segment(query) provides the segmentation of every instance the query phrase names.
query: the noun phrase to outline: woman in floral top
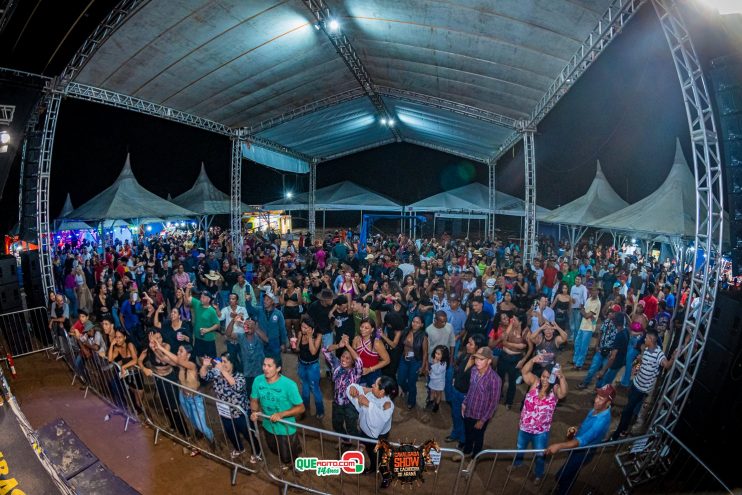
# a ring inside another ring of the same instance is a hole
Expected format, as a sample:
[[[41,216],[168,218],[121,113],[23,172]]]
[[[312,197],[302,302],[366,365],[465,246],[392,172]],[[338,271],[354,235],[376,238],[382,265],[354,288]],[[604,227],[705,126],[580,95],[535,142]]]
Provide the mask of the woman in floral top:
[[[527,449],[529,444],[533,443],[533,449],[542,451],[547,447],[549,434],[553,416],[558,400],[565,398],[568,391],[568,385],[560,371],[553,371],[553,366],[549,364],[542,366],[540,377],[532,373],[533,364],[542,363],[543,355],[537,355],[526,363],[521,370],[524,382],[529,385],[529,390],[526,395],[521,414],[517,445],[518,450]],[[535,462],[535,483],[539,483],[542,479],[544,474],[544,461],[543,454],[537,454]],[[515,459],[511,469],[517,468],[522,463],[523,455],[519,454]],[[549,379],[554,372],[553,382]]]
[[[236,458],[241,456],[245,452],[240,435],[249,441],[253,453],[250,457],[250,463],[254,464],[260,461],[261,453],[259,443],[253,428],[249,427],[247,417],[250,413],[248,409],[246,386],[246,380],[243,374],[239,372],[234,372],[234,367],[229,357],[229,352],[224,352],[219,360],[208,357],[204,357],[199,373],[201,378],[207,381],[213,381],[213,390],[220,401],[242,408],[248,414],[243,414],[240,410],[222,403],[216,404],[219,415],[225,432],[234,447],[231,457]]]
[[[354,436],[359,436],[358,423],[358,412],[346,395],[346,391],[351,384],[358,383],[363,372],[363,364],[349,340],[348,336],[344,335],[339,343],[322,349],[325,358],[332,369],[332,376],[335,388],[332,412],[332,425],[334,431]],[[339,359],[335,354],[336,349],[344,349]]]

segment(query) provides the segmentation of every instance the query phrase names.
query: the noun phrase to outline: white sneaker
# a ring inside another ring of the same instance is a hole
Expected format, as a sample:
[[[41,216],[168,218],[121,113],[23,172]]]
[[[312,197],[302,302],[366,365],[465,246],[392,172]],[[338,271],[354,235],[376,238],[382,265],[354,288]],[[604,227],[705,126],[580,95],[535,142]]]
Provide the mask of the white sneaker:
[[[236,450],[233,450],[230,455],[232,459],[234,459],[240,457],[244,452],[244,450],[240,451]]]
[[[252,464],[257,464],[257,463],[262,461],[262,457],[258,455],[251,455],[249,461]]]

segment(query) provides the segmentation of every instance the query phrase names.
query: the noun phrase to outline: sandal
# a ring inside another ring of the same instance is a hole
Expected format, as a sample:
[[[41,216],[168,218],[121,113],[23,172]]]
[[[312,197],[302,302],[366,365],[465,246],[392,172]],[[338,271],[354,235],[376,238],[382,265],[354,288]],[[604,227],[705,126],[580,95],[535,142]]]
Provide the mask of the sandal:
[[[200,455],[200,451],[196,449],[192,449],[190,452],[190,457],[196,457]]]

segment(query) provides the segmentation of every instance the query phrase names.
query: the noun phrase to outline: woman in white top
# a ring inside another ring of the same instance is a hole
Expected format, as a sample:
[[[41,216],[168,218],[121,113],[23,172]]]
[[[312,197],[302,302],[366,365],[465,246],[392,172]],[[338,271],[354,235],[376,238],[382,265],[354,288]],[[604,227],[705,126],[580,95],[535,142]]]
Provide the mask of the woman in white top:
[[[369,465],[365,472],[376,472],[377,466],[377,454],[374,449],[379,439],[387,439],[391,427],[394,405],[393,401],[397,394],[397,384],[393,378],[386,376],[380,376],[369,389],[358,384],[350,384],[347,390],[347,396],[359,413],[359,428],[371,441],[364,443],[369,457]],[[380,471],[382,478],[382,488],[388,487],[391,481],[389,470],[383,467]]]

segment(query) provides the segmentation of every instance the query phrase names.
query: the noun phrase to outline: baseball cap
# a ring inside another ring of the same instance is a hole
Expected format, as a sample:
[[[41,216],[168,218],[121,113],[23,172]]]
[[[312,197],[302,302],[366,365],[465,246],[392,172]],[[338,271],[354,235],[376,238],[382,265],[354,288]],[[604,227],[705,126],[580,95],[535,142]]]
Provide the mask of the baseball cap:
[[[492,360],[493,359],[493,355],[492,350],[488,347],[485,346],[478,349],[476,353],[474,355],[475,358],[488,359]]]
[[[494,288],[494,287],[496,283],[495,279],[491,279],[491,278],[486,281],[486,286],[489,288]]]
[[[613,288],[619,288],[621,287],[621,283],[620,282],[616,282],[613,284]]]
[[[597,395],[608,399],[612,402],[615,400],[616,392],[615,388],[612,385],[608,384],[596,390]]]

